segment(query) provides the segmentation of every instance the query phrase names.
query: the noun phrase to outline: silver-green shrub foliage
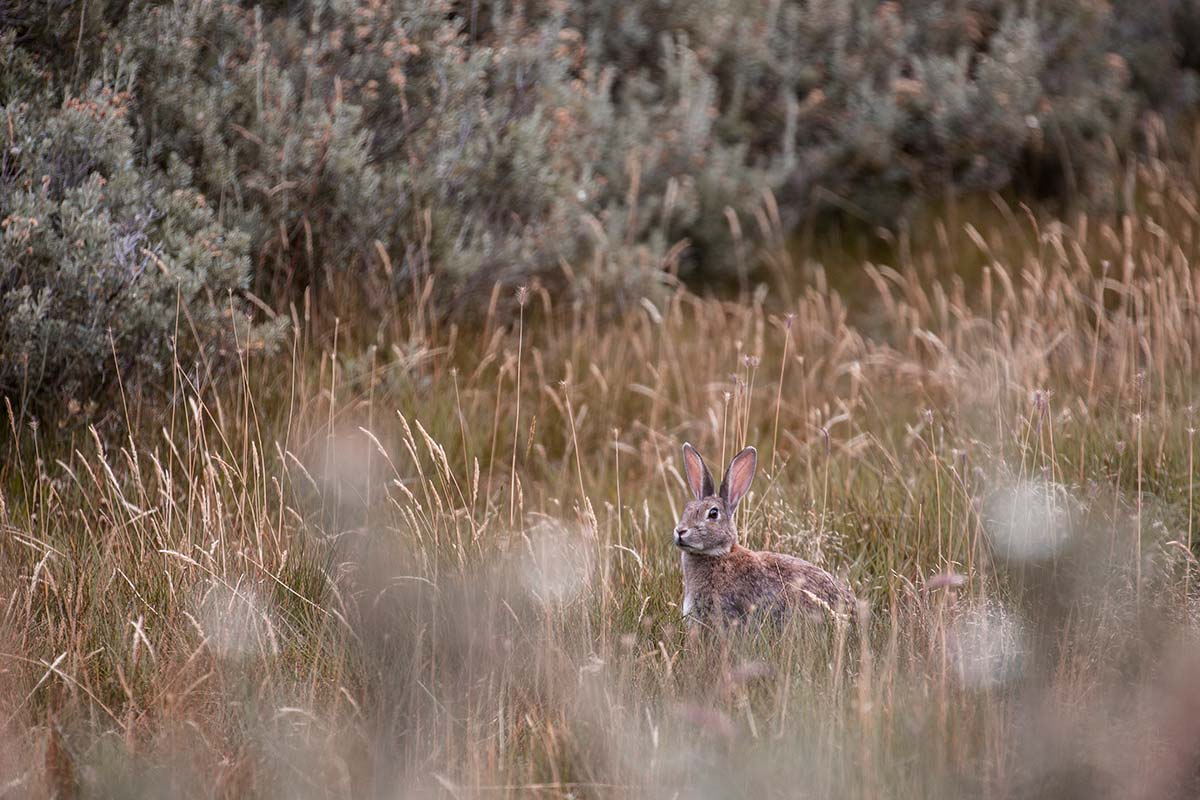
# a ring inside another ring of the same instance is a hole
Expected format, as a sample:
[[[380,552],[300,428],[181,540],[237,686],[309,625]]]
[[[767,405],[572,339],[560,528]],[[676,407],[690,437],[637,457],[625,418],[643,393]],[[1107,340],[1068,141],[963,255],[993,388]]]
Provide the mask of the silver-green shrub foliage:
[[[1106,194],[1111,153],[1128,145],[1142,100],[1131,88],[1131,67],[1121,53],[1145,51],[1138,35],[1150,19],[1173,32],[1169,7],[1136,23],[1096,0],[867,2],[860,0],[646,0],[618,3],[497,3],[408,0],[353,2],[292,2],[286,14],[253,4],[180,3],[133,15],[123,31],[143,69],[138,94],[145,146],[156,154],[180,153],[195,167],[200,188],[221,202],[227,220],[250,234],[261,277],[280,285],[362,280],[363,268],[387,253],[392,283],[402,296],[436,270],[448,302],[488,295],[496,281],[553,280],[565,262],[592,287],[627,296],[646,290],[680,240],[691,243],[683,266],[733,272],[727,207],[745,218],[767,188],[779,194],[787,221],[831,205],[887,225],[903,213],[906,201],[944,190],[992,190],[1029,177],[1054,189]]]
[[[93,81],[88,88],[64,98],[47,89],[46,77],[8,36],[0,39],[0,116],[5,130],[0,166],[0,391],[23,418],[73,409],[77,420],[92,419],[83,413],[104,397],[102,412],[121,408],[110,393],[119,377],[132,396],[169,390],[177,363],[188,381],[201,382],[230,365],[237,345],[262,346],[271,332],[249,324],[241,294],[250,279],[244,232],[221,225],[203,196],[193,189],[191,172],[176,160],[168,171],[145,169],[138,157],[129,116],[130,96],[114,82]]]
[[[600,292],[615,307],[643,295],[676,269],[691,277],[731,275],[746,259],[730,229],[731,212],[748,237],[765,189],[775,193],[785,225],[830,209],[890,225],[924,196],[1012,187],[1110,200],[1113,155],[1133,145],[1140,111],[1192,105],[1199,48],[1196,0],[1150,0],[1135,4],[1082,0],[631,0],[614,4],[572,0],[293,0],[289,2],[0,0],[0,22],[16,32],[5,59],[29,58],[26,71],[7,69],[4,105],[22,140],[4,161],[5,268],[0,376],[6,393],[56,385],[84,386],[104,372],[78,375],[67,353],[93,363],[111,328],[155,343],[128,351],[148,374],[160,374],[177,291],[206,323],[195,325],[204,347],[220,349],[221,313],[241,314],[237,291],[249,281],[272,300],[311,286],[325,299],[357,293],[388,313],[431,290],[435,312],[469,315],[489,302],[495,288],[537,280],[560,292]],[[98,120],[78,110],[77,104],[120,105]],[[119,94],[112,65],[128,65]],[[56,357],[40,342],[61,342]]]
[[[640,295],[667,264],[673,244],[688,238],[702,251],[725,240],[724,206],[748,206],[771,181],[766,171],[752,164],[745,145],[716,131],[718,86],[683,42],[666,42],[653,71],[623,73],[596,60],[564,11],[484,11],[487,32],[475,34],[452,2],[404,0],[392,3],[299,4],[291,15],[273,15],[263,8],[201,3],[153,8],[123,29],[143,74],[138,97],[145,146],[156,158],[178,153],[195,167],[199,187],[218,202],[229,224],[249,233],[260,279],[276,287],[363,281],[368,273],[388,272],[393,302],[419,290],[433,271],[444,307],[472,309],[488,299],[497,280],[512,285],[535,278],[565,286],[563,264],[574,269],[573,291],[599,290],[614,298]]]

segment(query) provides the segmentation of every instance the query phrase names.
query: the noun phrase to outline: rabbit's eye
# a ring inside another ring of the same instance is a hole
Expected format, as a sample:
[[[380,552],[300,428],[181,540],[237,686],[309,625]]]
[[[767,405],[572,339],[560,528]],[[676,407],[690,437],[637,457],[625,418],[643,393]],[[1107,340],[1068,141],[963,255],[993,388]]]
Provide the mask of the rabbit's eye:
[[[707,518],[711,520],[715,520],[719,518],[719,511],[715,506],[708,511]]]

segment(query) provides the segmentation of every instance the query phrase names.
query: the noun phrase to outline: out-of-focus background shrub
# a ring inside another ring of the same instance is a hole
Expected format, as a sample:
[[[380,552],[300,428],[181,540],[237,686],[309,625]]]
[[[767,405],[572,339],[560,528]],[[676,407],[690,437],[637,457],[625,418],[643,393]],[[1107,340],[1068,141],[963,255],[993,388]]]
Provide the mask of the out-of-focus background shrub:
[[[256,313],[250,293],[278,309],[311,289],[330,318],[349,300],[382,316],[422,302],[434,316],[469,317],[492,303],[495,287],[537,282],[560,292],[599,293],[617,310],[679,276],[694,282],[729,281],[754,266],[755,213],[772,193],[770,221],[785,233],[804,221],[839,215],[894,227],[931,197],[991,190],[1110,205],[1119,202],[1115,166],[1138,153],[1140,123],[1149,117],[1189,122],[1200,61],[1200,6],[1191,0],[1108,3],[1099,0],[863,2],[859,0],[648,0],[608,3],[418,0],[284,3],[0,0],[2,48],[0,190],[3,267],[0,282],[0,388],[32,409],[106,385],[119,368],[134,382],[160,382],[179,347],[182,362],[219,370],[236,352],[230,321]],[[270,343],[269,331],[246,331],[246,342]]]
[[[185,366],[192,381],[202,386],[230,363],[239,346],[262,346],[270,329],[250,322],[244,295],[251,277],[246,232],[221,223],[205,196],[194,188],[191,171],[175,156],[168,157],[161,169],[149,167],[136,144],[128,76],[99,74],[76,92],[65,93],[9,33],[0,39],[0,102],[5,130],[0,179],[0,391],[21,413],[56,412],[64,423],[86,411],[90,416],[123,378],[130,397],[160,394],[170,387],[172,363]],[[119,412],[120,403],[106,403],[105,413]]]

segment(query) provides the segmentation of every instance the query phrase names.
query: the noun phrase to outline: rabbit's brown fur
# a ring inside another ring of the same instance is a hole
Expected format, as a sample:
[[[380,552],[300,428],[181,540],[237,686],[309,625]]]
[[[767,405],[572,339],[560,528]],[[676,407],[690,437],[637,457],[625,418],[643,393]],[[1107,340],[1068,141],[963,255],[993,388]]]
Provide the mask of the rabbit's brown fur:
[[[758,614],[777,619],[796,613],[824,616],[854,614],[856,602],[853,592],[844,582],[811,563],[789,555],[748,550],[738,544],[733,514],[753,479],[757,458],[754,448],[748,447],[732,459],[719,491],[714,490],[712,477],[698,452],[689,444],[684,444],[684,460],[688,483],[695,498],[687,503],[675,532],[675,545],[681,549],[684,584],[684,615],[691,622],[719,626],[735,624]]]

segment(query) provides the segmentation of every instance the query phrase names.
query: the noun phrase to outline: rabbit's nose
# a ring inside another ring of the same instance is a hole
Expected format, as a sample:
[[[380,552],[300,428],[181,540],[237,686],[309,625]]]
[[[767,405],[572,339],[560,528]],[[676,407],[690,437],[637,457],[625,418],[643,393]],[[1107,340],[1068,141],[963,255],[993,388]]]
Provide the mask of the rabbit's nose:
[[[683,537],[688,531],[687,527],[681,527],[674,530],[674,539],[676,544],[680,543]]]

